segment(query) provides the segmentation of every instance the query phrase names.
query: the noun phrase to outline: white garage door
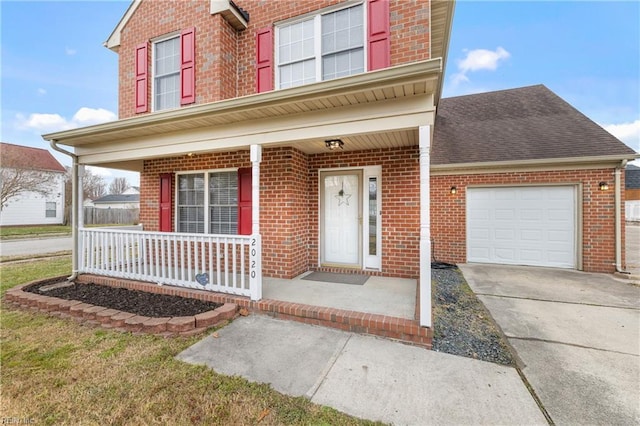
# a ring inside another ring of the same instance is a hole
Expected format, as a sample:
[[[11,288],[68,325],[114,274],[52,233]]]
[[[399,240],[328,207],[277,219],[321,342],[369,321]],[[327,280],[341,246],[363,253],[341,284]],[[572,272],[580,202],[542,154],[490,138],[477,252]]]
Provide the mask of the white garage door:
[[[547,186],[537,187],[467,188],[467,260],[471,262],[576,268],[576,218],[576,192],[574,186]]]

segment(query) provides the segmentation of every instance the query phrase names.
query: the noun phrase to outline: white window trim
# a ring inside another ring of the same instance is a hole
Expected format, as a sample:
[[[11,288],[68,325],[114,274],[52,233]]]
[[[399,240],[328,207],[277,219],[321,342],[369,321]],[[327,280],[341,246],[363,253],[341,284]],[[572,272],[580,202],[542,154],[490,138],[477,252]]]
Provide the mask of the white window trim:
[[[368,8],[364,1],[360,0],[358,1],[349,1],[335,5],[316,11],[274,23],[275,32],[274,37],[274,63],[275,71],[274,75],[275,81],[275,89],[280,91],[280,72],[279,49],[279,41],[280,27],[287,25],[305,21],[312,17],[314,21],[314,36],[315,68],[315,82],[322,82],[322,62],[321,41],[322,37],[321,30],[321,16],[359,5],[363,5],[363,50],[364,72],[368,72],[368,40]],[[339,77],[333,80],[337,80],[345,77]]]
[[[156,54],[156,44],[175,38],[181,38],[181,31],[176,31],[171,33],[170,33],[150,40],[151,44],[151,78],[152,82],[151,99],[151,112],[162,111],[167,111],[172,109],[170,108],[159,110],[156,107],[155,95],[156,93],[156,68],[155,64]]]
[[[205,179],[204,198],[204,233],[198,235],[206,235],[210,234],[210,215],[209,192],[209,174],[215,173],[234,172],[238,172],[239,168],[223,168],[221,169],[212,169],[192,171],[185,171],[175,172],[174,181],[174,223],[173,229],[177,230],[179,226],[179,205],[178,201],[179,191],[179,177],[186,175],[204,175]],[[184,233],[185,232],[177,231],[176,232]],[[223,234],[226,235],[233,235],[231,234]]]
[[[45,218],[49,219],[53,218],[57,218],[58,214],[58,203],[55,201],[45,201]],[[52,209],[48,209],[48,204],[53,204],[54,208]],[[47,212],[51,212],[49,211],[53,211],[53,216],[47,216]]]

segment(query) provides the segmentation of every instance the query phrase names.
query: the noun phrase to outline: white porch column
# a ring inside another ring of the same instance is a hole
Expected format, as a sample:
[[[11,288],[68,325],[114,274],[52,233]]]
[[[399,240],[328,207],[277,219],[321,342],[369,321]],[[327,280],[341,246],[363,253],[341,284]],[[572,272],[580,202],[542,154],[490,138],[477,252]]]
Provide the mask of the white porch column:
[[[262,145],[251,145],[250,150],[250,157],[252,164],[252,232],[250,242],[250,286],[251,300],[262,300],[262,278],[260,220],[260,165],[262,153]]]
[[[77,191],[78,189],[77,198],[77,203],[78,225],[79,228],[83,228],[85,224],[84,223],[84,210],[83,201],[84,203],[83,194],[84,190],[83,189],[83,178],[85,174],[85,165],[78,165],[78,180]]]
[[[74,240],[73,255],[76,262],[76,267],[75,272],[82,272],[85,266],[84,257],[84,234],[79,233],[79,229],[85,228],[84,217],[83,194],[84,190],[83,185],[83,178],[85,174],[85,166],[78,164],[77,168],[76,205],[72,205],[73,215],[78,218],[75,222],[76,230],[75,228],[76,236]]]
[[[430,266],[431,258],[430,223],[430,156],[431,134],[431,126],[419,126],[419,153],[420,175],[420,272],[419,283],[420,299],[419,303],[420,309],[420,325],[426,327],[431,327],[431,318],[432,314],[431,303],[431,270]]]

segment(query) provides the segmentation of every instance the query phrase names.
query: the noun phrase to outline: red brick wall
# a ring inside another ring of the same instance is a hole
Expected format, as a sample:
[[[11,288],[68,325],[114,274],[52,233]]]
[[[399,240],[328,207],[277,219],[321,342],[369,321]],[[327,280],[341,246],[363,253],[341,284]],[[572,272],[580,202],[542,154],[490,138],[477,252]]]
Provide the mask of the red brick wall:
[[[613,272],[615,260],[614,208],[613,169],[600,169],[596,170],[578,170],[535,172],[520,172],[462,175],[431,176],[431,231],[434,242],[434,254],[439,261],[459,263],[466,262],[466,187],[481,185],[566,183],[573,184],[582,183],[582,196],[578,195],[578,200],[581,196],[583,235],[582,247],[583,253],[583,270],[591,272]],[[597,184],[601,181],[610,182],[610,190],[600,191]],[[457,195],[450,194],[450,186],[457,186]],[[622,233],[624,237],[624,207],[622,207]],[[624,238],[622,242],[624,248]]]
[[[196,27],[196,104],[205,103],[236,96],[237,92],[236,64],[237,60],[237,34],[220,15],[212,16],[209,12],[210,1],[206,0],[190,1],[151,1],[147,0],[142,2],[121,33],[121,44],[119,50],[119,118],[125,118],[135,115],[134,100],[135,77],[134,72],[135,46],[161,36],[170,34],[191,27]],[[152,106],[152,81],[149,77],[148,84],[149,105]],[[152,66],[152,47],[150,44],[149,55],[149,73]]]
[[[296,1],[250,0],[240,0],[235,2],[250,13],[249,28],[238,33],[219,15],[211,16],[209,12],[210,0],[149,1],[144,0],[122,31],[119,52],[119,117],[124,118],[135,115],[134,104],[135,77],[134,72],[135,46],[151,39],[190,27],[196,26],[196,104],[207,103],[255,93],[255,35],[257,30],[272,25],[276,22],[334,5],[341,0],[300,0]],[[391,66],[428,59],[430,55],[429,48],[429,2],[422,0],[392,0],[390,4],[391,50]],[[151,103],[152,84],[149,78],[148,90]],[[152,54],[149,48],[149,63],[151,68]]]

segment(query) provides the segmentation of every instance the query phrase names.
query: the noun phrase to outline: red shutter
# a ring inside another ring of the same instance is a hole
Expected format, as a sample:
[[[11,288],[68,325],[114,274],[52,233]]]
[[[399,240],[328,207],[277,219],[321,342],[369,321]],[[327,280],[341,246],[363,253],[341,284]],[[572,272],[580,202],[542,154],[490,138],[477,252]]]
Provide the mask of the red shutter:
[[[195,102],[195,27],[181,31],[181,68],[180,72],[181,86],[181,96],[180,100],[181,106]]]
[[[368,71],[385,68],[390,66],[390,47],[389,0],[368,0],[368,35],[367,39],[368,47]]]
[[[251,235],[252,231],[252,168],[240,168],[238,171],[238,235]]]
[[[135,51],[135,113],[141,113],[148,112],[148,75],[149,71],[148,62],[148,43],[144,43],[136,46]]]
[[[164,232],[172,232],[172,190],[174,175],[170,173],[160,175],[160,194],[159,205],[160,209],[159,216],[159,231]]]
[[[269,27],[259,30],[258,29],[256,40],[256,89],[258,93],[273,90],[273,29]]]

